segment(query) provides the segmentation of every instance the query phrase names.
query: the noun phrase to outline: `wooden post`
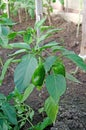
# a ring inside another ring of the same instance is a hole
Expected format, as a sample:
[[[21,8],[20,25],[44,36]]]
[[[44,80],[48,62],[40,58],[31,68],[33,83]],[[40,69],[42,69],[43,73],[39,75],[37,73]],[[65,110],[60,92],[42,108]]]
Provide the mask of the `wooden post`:
[[[80,51],[80,56],[84,59],[86,59],[86,0],[84,0],[83,14],[82,27],[82,39]]]
[[[42,19],[43,15],[43,7],[42,0],[35,0],[35,4],[36,12],[36,22],[40,21]],[[37,32],[37,37],[41,36],[40,35],[40,29],[38,27]]]
[[[22,23],[21,11],[21,8],[19,8],[18,11],[19,23]]]
[[[9,0],[3,0],[6,5],[6,10],[8,18],[10,18],[10,9],[9,4]]]
[[[6,0],[6,7],[8,18],[10,18],[10,9],[9,4],[9,0]]]

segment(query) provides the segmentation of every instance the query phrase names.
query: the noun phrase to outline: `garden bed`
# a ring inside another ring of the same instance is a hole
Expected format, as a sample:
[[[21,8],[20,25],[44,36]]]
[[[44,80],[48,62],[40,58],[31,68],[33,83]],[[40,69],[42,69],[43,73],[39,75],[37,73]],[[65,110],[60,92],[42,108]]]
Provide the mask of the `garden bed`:
[[[56,123],[55,122],[54,126],[47,127],[46,130],[85,130],[86,128],[86,85],[86,73],[85,73],[80,70],[79,70],[75,76],[82,82],[82,84],[78,84],[72,83],[69,81],[67,81],[67,88],[66,92],[62,97],[60,103],[59,112]],[[64,20],[60,17],[58,16],[54,16],[52,19],[52,25],[59,28],[63,28],[63,30],[62,31],[57,33],[52,37],[46,41],[45,42],[46,45],[46,42],[54,40],[58,42],[62,42],[65,47],[70,50],[75,51],[78,55],[80,50],[81,36],[81,28],[80,26],[79,34],[78,38],[76,38],[76,34],[77,26],[72,23],[69,23]],[[43,119],[42,115],[39,115],[37,111],[43,105],[44,101],[48,95],[46,90],[44,88],[41,93],[36,90],[32,93],[26,102],[33,108],[36,112],[34,119],[34,124],[35,124]],[[14,89],[13,86],[14,86],[13,79],[13,71],[11,66],[8,71],[5,79],[2,86],[0,88],[0,92],[4,93],[6,95]],[[22,15],[22,23],[20,24],[15,25],[13,29],[14,30],[16,31],[23,30],[29,26],[33,26],[34,24],[34,20],[32,20],[29,18],[28,17],[28,21],[25,21],[24,15]],[[64,58],[65,67],[66,65],[66,70],[69,72],[74,72],[75,70],[75,65],[67,60],[65,59]],[[0,56],[3,58],[3,62],[7,57],[8,52],[9,54],[9,50],[5,50],[0,48]],[[29,126],[27,123],[26,126],[22,129],[24,130],[28,130]],[[20,37],[14,40],[17,41],[21,41]],[[14,18],[14,21],[18,22],[18,18]],[[48,22],[47,23],[48,25]]]

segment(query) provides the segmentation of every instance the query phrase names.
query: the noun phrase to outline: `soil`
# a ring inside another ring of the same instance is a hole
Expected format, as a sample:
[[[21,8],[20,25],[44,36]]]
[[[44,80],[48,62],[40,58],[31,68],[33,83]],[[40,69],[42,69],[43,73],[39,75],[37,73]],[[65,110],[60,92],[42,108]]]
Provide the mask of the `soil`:
[[[83,83],[81,84],[76,84],[69,81],[67,81],[67,88],[66,92],[61,98],[59,106],[59,112],[57,118],[57,119],[54,125],[47,128],[45,129],[48,130],[86,130],[86,73],[82,72],[84,71],[79,70],[75,76]],[[78,54],[79,54],[80,50],[81,36],[82,32],[81,31],[81,27],[80,25],[79,34],[77,38],[76,39],[76,34],[77,26],[70,22],[69,23],[67,22],[59,16],[57,15],[52,17],[52,25],[53,25],[58,28],[63,28],[63,30],[62,31],[57,33],[47,41],[46,42],[54,40],[58,42],[60,42],[64,43],[63,45],[68,49],[74,51]],[[26,102],[32,106],[32,107],[36,112],[34,119],[34,124],[42,120],[42,116],[38,114],[37,110],[41,107],[48,94],[47,95],[47,91],[46,92],[45,87],[40,94],[37,90],[35,90],[34,91]],[[2,86],[0,88],[0,92],[4,93],[6,95],[14,89],[13,86],[14,86],[13,79],[13,73],[12,68],[13,67],[9,68]],[[25,16],[26,15],[22,14],[22,23],[18,23],[18,24],[14,26],[13,30],[17,31],[26,29],[29,26],[33,26],[35,20],[31,20],[29,17],[27,22],[26,20],[25,22]],[[65,59],[64,62],[66,67],[66,71],[71,72],[75,70],[75,65],[71,62],[70,61]],[[5,50],[0,48],[0,57],[2,57],[4,62],[6,60],[9,52],[9,50]],[[28,124],[26,124],[26,126],[21,130],[27,130],[28,128]],[[15,41],[21,41],[21,38],[16,38]],[[14,22],[18,22],[18,18],[14,18]],[[48,25],[48,20],[47,23]],[[0,69],[1,71],[1,67]]]

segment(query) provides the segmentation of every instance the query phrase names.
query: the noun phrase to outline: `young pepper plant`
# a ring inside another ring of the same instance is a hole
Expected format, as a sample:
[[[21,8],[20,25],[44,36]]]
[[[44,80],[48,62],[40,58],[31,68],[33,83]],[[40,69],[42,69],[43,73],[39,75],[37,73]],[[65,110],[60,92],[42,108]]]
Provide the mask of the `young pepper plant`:
[[[65,66],[63,62],[63,58],[65,57],[73,61],[77,65],[81,68],[86,71],[86,66],[82,59],[77,55],[73,52],[69,51],[62,46],[58,43],[54,41],[52,41],[48,43],[43,45],[43,41],[50,37],[52,34],[58,31],[61,31],[61,29],[54,29],[51,27],[46,26],[42,26],[45,20],[46,19],[42,19],[41,21],[35,24],[34,28],[29,28],[25,31],[20,34],[24,36],[23,37],[24,43],[15,43],[9,44],[10,47],[15,48],[20,48],[20,50],[18,50],[11,56],[15,56],[21,53],[22,52],[26,53],[21,57],[21,61],[17,66],[14,72],[14,82],[16,87],[20,93],[22,93],[33,85],[34,87],[33,87],[31,92],[33,91],[35,87],[40,90],[45,86],[49,94],[49,96],[45,101],[43,111],[45,111],[48,117],[47,119],[45,118],[42,123],[40,123],[36,126],[34,126],[34,129],[41,130],[42,130],[48,125],[55,122],[57,115],[59,107],[59,101],[61,96],[65,93],[66,89],[66,78],[68,78],[68,74],[66,73]],[[39,38],[36,37],[36,29],[39,28],[40,28],[41,34]],[[74,80],[75,82],[79,82],[73,76],[71,80]],[[27,92],[27,96],[25,98],[26,100],[29,94]],[[45,58],[43,55],[43,52],[45,54]],[[57,52],[59,52],[59,55],[57,55]],[[23,52],[22,50],[23,48]]]
[[[49,23],[49,25],[52,25],[51,13],[53,12],[52,1],[53,3],[57,1],[55,0],[43,0],[43,6],[46,11],[46,13]]]
[[[59,43],[58,43],[54,41],[47,43],[49,44],[43,45],[42,45],[44,40],[50,36],[54,33],[61,30],[62,29],[50,29],[50,27],[44,26],[43,28],[42,24],[44,23],[45,19],[41,20],[43,21],[37,23],[34,28],[30,28],[25,31],[22,35],[23,35],[24,41],[27,43],[15,43],[9,44],[9,46],[14,48],[17,47],[24,49],[25,49],[26,54],[21,58],[21,61],[16,68],[14,72],[14,82],[16,87],[20,93],[23,93],[28,87],[29,89],[31,85],[34,85],[33,90],[35,86],[38,90],[41,90],[46,84],[46,87],[50,96],[48,98],[45,102],[44,107],[44,111],[47,113],[48,117],[47,119],[46,119],[40,124],[34,127],[41,130],[45,127],[53,122],[55,122],[55,120],[57,116],[59,106],[58,103],[61,95],[65,92],[66,88],[66,83],[64,75],[63,76],[61,72],[60,74],[60,68],[61,66],[65,74],[65,71],[64,66],[61,59],[56,56],[53,51],[52,53],[48,52],[48,49],[52,50],[52,47],[59,46]],[[40,28],[41,32],[41,35],[38,39],[36,36],[36,29],[39,28]],[[13,54],[11,55],[14,56],[15,56],[20,53],[20,49]],[[44,53],[48,56],[47,57],[43,57],[42,54],[43,53]],[[58,68],[58,61],[62,63],[60,65]],[[57,72],[56,67],[57,65],[58,70]],[[47,121],[46,125],[44,125],[46,121]]]
[[[37,130],[44,130],[44,128],[51,124],[55,122],[59,108],[59,101],[61,96],[65,93],[66,89],[66,78],[68,78],[76,82],[80,82],[77,80],[72,76],[66,72],[64,63],[63,62],[63,58],[65,57],[71,60],[82,69],[86,71],[86,65],[80,57],[73,52],[69,51],[62,46],[61,45],[61,44],[54,41],[49,42],[43,45],[43,42],[52,35],[56,32],[58,32],[62,30],[63,29],[54,29],[53,27],[43,26],[43,24],[45,20],[45,18],[39,22],[35,24],[34,28],[27,28],[26,31],[14,32],[13,33],[8,35],[10,39],[11,37],[12,39],[12,34],[16,34],[14,35],[16,36],[18,34],[22,36],[23,36],[23,42],[17,43],[13,43],[7,44],[6,48],[12,49],[17,48],[18,50],[8,56],[11,57],[13,63],[15,62],[19,62],[14,71],[14,79],[15,87],[20,95],[21,99],[17,97],[14,99],[18,98],[18,102],[20,100],[20,102],[16,103],[17,105],[16,107],[18,111],[22,108],[20,107],[19,109],[18,104],[21,105],[28,97],[34,89],[36,87],[37,90],[41,91],[44,86],[45,86],[48,92],[49,96],[45,101],[44,105],[42,109],[46,113],[48,117],[43,120],[43,122],[39,123],[35,126],[31,125],[31,128],[28,130],[32,129]],[[37,39],[36,33],[36,29],[39,28],[41,33],[40,37],[38,38]],[[22,54],[21,58],[19,59],[17,59],[17,55],[19,55]],[[58,54],[56,53],[59,52]]]

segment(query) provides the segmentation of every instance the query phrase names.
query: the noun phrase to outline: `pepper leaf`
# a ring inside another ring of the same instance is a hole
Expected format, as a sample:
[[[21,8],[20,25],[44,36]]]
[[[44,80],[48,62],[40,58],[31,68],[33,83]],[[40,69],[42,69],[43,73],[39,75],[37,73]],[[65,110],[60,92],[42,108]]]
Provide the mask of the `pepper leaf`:
[[[0,77],[0,86],[1,86],[3,81],[8,68],[13,59],[14,58],[11,58],[7,60],[3,66],[2,73]]]
[[[78,66],[82,69],[86,71],[86,65],[83,60],[83,59],[78,56],[78,55],[71,51],[65,51],[64,50],[63,55],[72,61]]]
[[[55,121],[57,116],[58,110],[58,104],[56,104],[52,97],[49,97],[45,102],[45,107],[44,105],[45,109],[45,110],[48,116],[52,121],[53,123]]]
[[[48,56],[50,57],[46,58],[46,60],[44,64],[44,65],[46,72],[48,72],[56,60],[58,58],[55,56]]]
[[[64,77],[64,76],[59,74],[55,75],[51,74],[53,75],[48,75],[46,79],[46,87],[51,97],[57,102],[59,101],[60,95],[61,97],[64,93],[66,89],[66,81]]]
[[[21,102],[24,102],[28,97],[30,95],[34,88],[34,85],[32,84],[30,84],[26,89],[23,95],[23,98]]]
[[[37,61],[35,57],[31,55],[26,55],[25,58],[23,58],[21,63],[19,63],[15,70],[14,75],[14,81],[15,85],[19,91],[19,92],[23,92],[24,91],[27,86],[28,88],[28,84],[29,85],[33,74],[37,66]]]
[[[8,103],[4,103],[1,108],[6,116],[7,116],[9,121],[13,124],[16,125],[17,124],[17,120],[15,108],[11,105]]]

